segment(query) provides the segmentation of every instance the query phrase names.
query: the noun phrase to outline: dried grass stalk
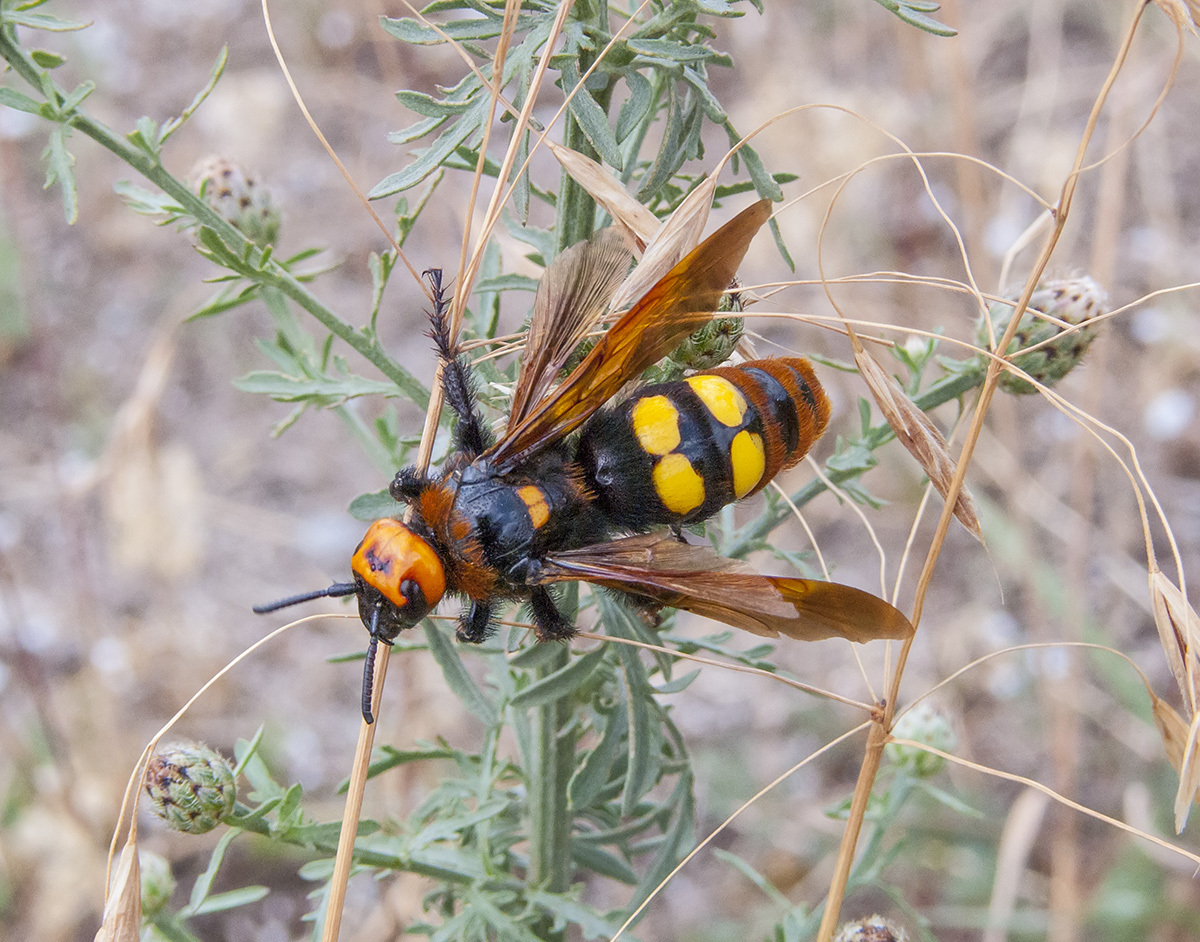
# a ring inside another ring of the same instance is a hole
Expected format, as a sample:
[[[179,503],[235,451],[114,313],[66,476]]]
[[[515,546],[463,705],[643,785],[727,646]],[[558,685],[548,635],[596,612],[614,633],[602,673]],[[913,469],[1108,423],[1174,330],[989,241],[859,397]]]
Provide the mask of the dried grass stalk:
[[[1155,4],[1171,19],[1178,30],[1187,29],[1195,35],[1200,35],[1200,0],[1154,0]]]

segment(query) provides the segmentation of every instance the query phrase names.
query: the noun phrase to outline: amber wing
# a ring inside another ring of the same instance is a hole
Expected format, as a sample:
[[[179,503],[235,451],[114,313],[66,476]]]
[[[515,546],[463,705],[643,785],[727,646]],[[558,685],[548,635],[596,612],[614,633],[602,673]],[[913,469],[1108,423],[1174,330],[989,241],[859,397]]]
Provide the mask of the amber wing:
[[[900,610],[870,593],[836,583],[761,575],[704,547],[684,544],[671,535],[643,534],[551,555],[545,562],[540,581],[545,584],[578,580],[626,592],[665,606],[690,611],[761,636],[776,637],[780,635],[808,641],[839,637],[859,642],[881,639],[901,640],[912,636],[914,628]]]
[[[542,399],[575,349],[608,310],[612,297],[628,273],[632,252],[626,239],[614,228],[608,228],[561,253],[547,269],[539,283],[518,379],[512,398],[509,425],[515,428]]]
[[[640,301],[621,317],[570,376],[546,398],[532,407],[521,421],[511,421],[505,436],[487,453],[501,472],[511,471],[523,461],[578,428],[626,383],[657,361],[709,319],[733,279],[753,237],[770,216],[770,202],[762,199],[721,227],[663,277]]]

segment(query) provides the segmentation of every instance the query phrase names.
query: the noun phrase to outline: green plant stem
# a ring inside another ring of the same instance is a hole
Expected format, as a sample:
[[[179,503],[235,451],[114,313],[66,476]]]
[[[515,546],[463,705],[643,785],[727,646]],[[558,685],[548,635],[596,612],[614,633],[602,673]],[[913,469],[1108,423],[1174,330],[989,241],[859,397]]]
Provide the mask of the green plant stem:
[[[570,847],[572,820],[567,788],[574,767],[575,735],[571,729],[572,713],[569,700],[564,697],[533,710],[532,725],[536,752],[528,783],[530,810],[530,861],[529,884],[550,893],[563,893],[569,889],[571,873]],[[536,670],[536,679],[540,680],[565,666],[569,659],[569,650],[561,645],[551,659]],[[555,942],[566,937],[563,932],[554,932],[547,919],[539,928],[538,937],[546,942]]]
[[[959,370],[933,384],[923,393],[914,398],[914,403],[923,410],[927,411],[958,398],[972,389],[981,385],[986,374],[986,365],[982,363],[977,368]],[[739,559],[755,548],[792,510],[785,504],[773,510],[766,511],[740,533],[736,541],[721,550],[725,554]],[[888,424],[884,423],[873,427],[857,442],[869,451],[873,451],[894,439],[896,434]],[[801,508],[830,487],[820,478],[815,478],[790,496],[791,503]],[[862,469],[832,469],[827,464],[824,470],[829,481],[836,486],[862,475]]]
[[[115,155],[173,199],[202,225],[214,231],[232,252],[245,258],[257,271],[257,279],[262,285],[275,287],[318,320],[323,326],[370,362],[422,408],[427,408],[430,394],[423,385],[380,347],[375,337],[344,322],[306,289],[297,279],[275,262],[269,260],[263,265],[263,252],[217,214],[182,182],[166,170],[156,155],[136,146],[103,123],[92,118],[76,106],[59,119],[90,138]],[[0,56],[34,89],[41,93],[52,92],[55,100],[49,103],[58,110],[65,100],[65,94],[17,43],[10,30],[0,30]]]
[[[371,850],[366,848],[356,847],[354,853],[355,864],[382,869],[415,873],[433,879],[457,885],[469,885],[475,880],[476,876],[422,860],[419,856]],[[230,827],[267,837],[274,841],[304,848],[332,856],[337,850],[337,831],[331,828],[331,838],[313,837],[309,831],[303,839],[289,834],[286,829],[277,828],[266,818],[255,815],[250,809],[240,806],[235,813],[223,819],[223,823]],[[501,881],[496,882],[504,883],[515,889],[523,886],[516,881]]]
[[[557,201],[556,226],[556,253],[569,247],[590,237],[594,231],[596,219],[596,204],[590,194],[564,169],[560,175],[560,186]],[[599,160],[599,154],[593,147],[573,115],[568,111],[564,118],[563,145],[568,148],[594,160]],[[607,31],[607,1],[597,0],[594,7],[590,4],[580,4],[572,14],[577,18],[589,18],[602,30]],[[611,103],[612,83],[592,94],[587,88],[578,88],[577,95],[591,95],[607,114]],[[592,65],[592,55],[581,51],[577,64],[580,76]]]
[[[154,927],[169,942],[202,942],[199,938],[186,929],[179,917],[172,913],[162,913],[147,919],[148,923]]]
[[[567,248],[590,237],[594,230],[595,220],[595,203],[591,196],[563,170],[557,202],[556,233],[556,251],[560,253]],[[594,150],[574,118],[568,113],[565,117],[564,146],[594,160],[599,160],[599,154]]]

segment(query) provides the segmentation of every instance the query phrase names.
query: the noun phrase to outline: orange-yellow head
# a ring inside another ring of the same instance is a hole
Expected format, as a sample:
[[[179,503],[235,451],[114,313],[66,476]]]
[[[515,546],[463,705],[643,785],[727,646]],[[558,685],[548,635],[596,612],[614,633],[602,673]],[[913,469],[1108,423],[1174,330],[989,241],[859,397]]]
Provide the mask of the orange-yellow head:
[[[361,618],[374,639],[390,644],[400,631],[413,626],[439,602],[445,592],[446,582],[444,567],[436,552],[430,544],[397,519],[385,518],[372,523],[353,555],[352,564]]]
[[[446,590],[445,570],[439,557],[429,543],[398,520],[386,518],[372,524],[352,557],[353,582],[336,584],[325,589],[305,593],[253,608],[261,614],[322,597],[357,596],[360,616],[370,635],[364,671],[362,694],[362,714],[367,724],[374,721],[371,707],[375,656],[378,642],[391,644],[400,631],[412,627],[440,601]]]

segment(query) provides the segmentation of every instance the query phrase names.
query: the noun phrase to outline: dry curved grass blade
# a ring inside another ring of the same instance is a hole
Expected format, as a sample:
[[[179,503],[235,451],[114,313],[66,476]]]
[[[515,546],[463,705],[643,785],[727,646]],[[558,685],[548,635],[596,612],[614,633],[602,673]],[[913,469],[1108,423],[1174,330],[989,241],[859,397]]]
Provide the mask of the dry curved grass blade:
[[[980,764],[929,745],[912,740],[889,737],[888,742],[922,750],[961,767],[973,770],[981,774],[1020,784],[1046,795],[1059,804],[1093,818],[1101,822],[1186,858],[1196,864],[1200,865],[1200,856],[1186,849],[1120,820],[1104,814],[1071,799],[1042,783],[1024,776]]]
[[[94,938],[94,942],[139,942],[142,916],[140,869],[135,831],[122,850],[115,872],[114,881],[105,905],[101,926]]]
[[[1149,577],[1155,622],[1166,657],[1189,714],[1194,716],[1197,712],[1197,703],[1200,698],[1200,667],[1197,663],[1196,651],[1200,644],[1200,619],[1181,591],[1155,564],[1151,566]]]
[[[374,221],[399,258],[404,264],[418,285],[424,286],[423,280],[392,235],[391,231],[375,211],[372,205],[321,130],[309,111],[289,69],[286,58],[276,39],[271,20],[268,0],[261,0],[261,10],[268,38],[281,72],[306,122],[366,211]]]
[[[586,192],[610,214],[616,223],[629,231],[640,249],[644,249],[663,225],[655,215],[630,195],[625,189],[601,164],[578,152],[547,139],[543,142],[575,182],[583,187]]]
[[[122,827],[129,820],[129,836],[117,868],[128,866],[124,854],[136,845],[138,804],[142,793],[141,786],[147,765],[159,743],[205,692],[252,654],[285,632],[303,623],[323,618],[353,618],[357,616],[326,613],[306,616],[277,628],[252,644],[231,660],[198,689],[154,735],[144,748],[128,780],[109,848],[107,878],[113,873],[112,864]],[[109,908],[118,891],[127,891],[119,878],[112,883],[106,896],[104,923],[108,923]],[[97,940],[111,938],[97,935]],[[140,907],[140,884],[139,880],[139,903]]]
[[[619,311],[629,307],[645,294],[685,256],[700,243],[717,187],[717,175],[736,152],[736,147],[729,150],[714,167],[709,175],[686,196],[667,220],[663,223],[628,193],[621,184],[598,163],[584,155],[546,140],[546,144],[570,176],[610,213],[617,223],[630,231],[644,252],[640,261],[613,298],[612,311]]]
[[[675,649],[627,638],[612,636],[579,629],[573,637],[584,638],[606,644],[617,644],[658,653],[673,658],[733,672],[754,675],[813,696],[852,707],[867,712],[873,709],[871,704],[845,697],[826,689],[798,681],[784,675],[749,666],[688,653]],[[508,621],[500,624],[514,624]]]
[[[854,356],[861,375],[882,413],[898,439],[924,469],[934,487],[945,498],[955,477],[956,464],[941,433],[925,413],[912,402],[894,379],[884,371],[860,344],[854,343]],[[981,544],[985,544],[973,498],[965,484],[960,489],[954,504],[954,515]]]
[[[717,837],[743,813],[760,799],[788,779],[796,772],[863,730],[871,728],[871,720],[858,725],[822,746],[781,774],[736,809],[675,866],[626,919],[608,942],[617,942],[663,889],[688,863]]]
[[[1172,21],[1178,30],[1187,29],[1195,35],[1200,36],[1200,0],[1154,0],[1155,5],[1159,7]]]
[[[1180,775],[1174,806],[1176,833],[1181,833],[1187,822],[1192,805],[1197,799],[1197,793],[1200,789],[1200,751],[1197,747],[1197,737],[1200,733],[1200,712],[1195,715],[1190,726],[1167,702],[1151,693],[1154,722],[1162,738],[1167,758]]]
[[[700,243],[716,190],[716,173],[714,172],[685,198],[667,220],[661,225],[648,242],[640,261],[613,297],[612,310],[619,311],[630,306],[647,293],[680,261]]]

